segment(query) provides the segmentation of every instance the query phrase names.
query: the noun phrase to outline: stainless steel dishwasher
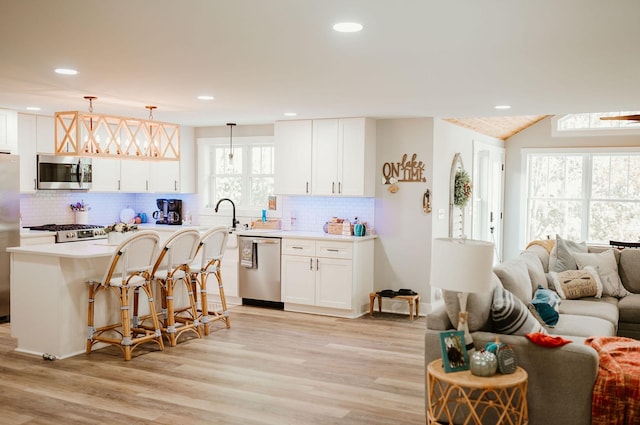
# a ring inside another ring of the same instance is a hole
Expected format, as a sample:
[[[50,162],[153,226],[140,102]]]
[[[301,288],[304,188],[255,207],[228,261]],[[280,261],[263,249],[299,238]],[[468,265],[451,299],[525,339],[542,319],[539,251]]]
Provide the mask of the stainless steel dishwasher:
[[[245,305],[256,305],[277,308],[284,308],[281,299],[281,238],[238,236],[239,256],[239,271],[238,275],[239,285],[239,295]]]

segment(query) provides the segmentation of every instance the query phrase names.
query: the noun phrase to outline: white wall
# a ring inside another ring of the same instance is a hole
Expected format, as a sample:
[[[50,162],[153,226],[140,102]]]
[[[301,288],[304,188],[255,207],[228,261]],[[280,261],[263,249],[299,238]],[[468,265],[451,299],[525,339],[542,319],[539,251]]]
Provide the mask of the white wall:
[[[423,192],[432,185],[433,118],[422,118],[418,119],[377,120],[376,185],[376,202],[375,213],[376,233],[380,236],[376,240],[375,253],[374,286],[375,290],[409,288],[418,292],[423,296],[422,303],[429,302],[428,280],[430,260],[432,214],[424,214],[422,207]],[[425,162],[425,171],[426,183],[410,182],[400,182],[398,192],[393,194],[388,191],[389,185],[382,184],[382,174],[383,164],[389,162],[399,162],[404,154],[410,155],[417,153],[417,160]]]
[[[504,260],[516,257],[529,241],[524,241],[524,195],[522,179],[525,170],[522,163],[522,148],[554,148],[603,147],[635,147],[640,146],[640,136],[592,136],[570,137],[552,137],[552,118],[548,117],[508,139],[506,143],[506,164],[505,168],[506,176],[504,222]]]

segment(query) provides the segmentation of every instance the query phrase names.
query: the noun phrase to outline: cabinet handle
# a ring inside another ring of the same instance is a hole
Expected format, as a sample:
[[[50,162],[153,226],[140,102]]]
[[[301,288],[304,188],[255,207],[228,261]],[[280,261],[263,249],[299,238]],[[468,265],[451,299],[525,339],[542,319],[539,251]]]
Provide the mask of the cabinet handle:
[[[177,184],[177,180],[174,180],[174,191],[177,191],[178,189]]]
[[[301,250],[304,248],[301,246],[292,246],[291,249]]]
[[[332,182],[332,191],[331,189],[332,194],[335,194],[335,182]]]
[[[343,193],[341,191],[341,182],[338,182],[338,194],[339,194]]]
[[[37,190],[37,179],[34,179],[34,190]]]
[[[319,270],[319,260],[320,259],[316,258],[316,271]]]
[[[306,188],[305,190],[308,195],[309,192],[309,182],[306,182]]]
[[[313,258],[310,258],[310,270],[313,270]]]
[[[326,250],[329,252],[335,252],[335,253],[339,252],[339,249],[335,249],[327,248]]]
[[[118,184],[117,186],[119,192],[121,189],[121,180],[118,180]]]
[[[144,190],[148,191],[149,189],[149,182],[150,181],[146,180],[146,185],[145,183],[146,189]]]

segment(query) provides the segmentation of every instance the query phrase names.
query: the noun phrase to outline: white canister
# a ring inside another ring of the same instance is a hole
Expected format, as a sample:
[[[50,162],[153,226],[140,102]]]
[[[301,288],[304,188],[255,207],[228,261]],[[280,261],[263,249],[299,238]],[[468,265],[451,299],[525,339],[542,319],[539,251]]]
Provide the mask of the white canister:
[[[75,211],[75,223],[78,224],[85,224],[85,225],[89,223],[88,214],[90,213],[87,211]]]

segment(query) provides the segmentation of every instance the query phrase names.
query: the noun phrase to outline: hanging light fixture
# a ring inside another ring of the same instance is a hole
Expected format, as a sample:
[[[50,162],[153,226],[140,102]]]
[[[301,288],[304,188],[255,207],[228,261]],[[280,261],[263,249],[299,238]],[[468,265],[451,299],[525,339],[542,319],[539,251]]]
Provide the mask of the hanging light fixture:
[[[230,151],[228,155],[229,161],[233,161],[233,138],[232,140],[233,127],[236,126],[236,123],[228,123],[225,125],[229,126],[230,132]]]
[[[153,117],[153,111],[158,107],[149,105],[145,107],[149,112],[149,120],[102,114],[93,113],[93,103],[97,96],[84,96],[84,99],[89,101],[89,112],[69,111],[55,113],[55,155],[110,157],[137,159],[180,160],[180,136],[179,125],[156,121]]]

